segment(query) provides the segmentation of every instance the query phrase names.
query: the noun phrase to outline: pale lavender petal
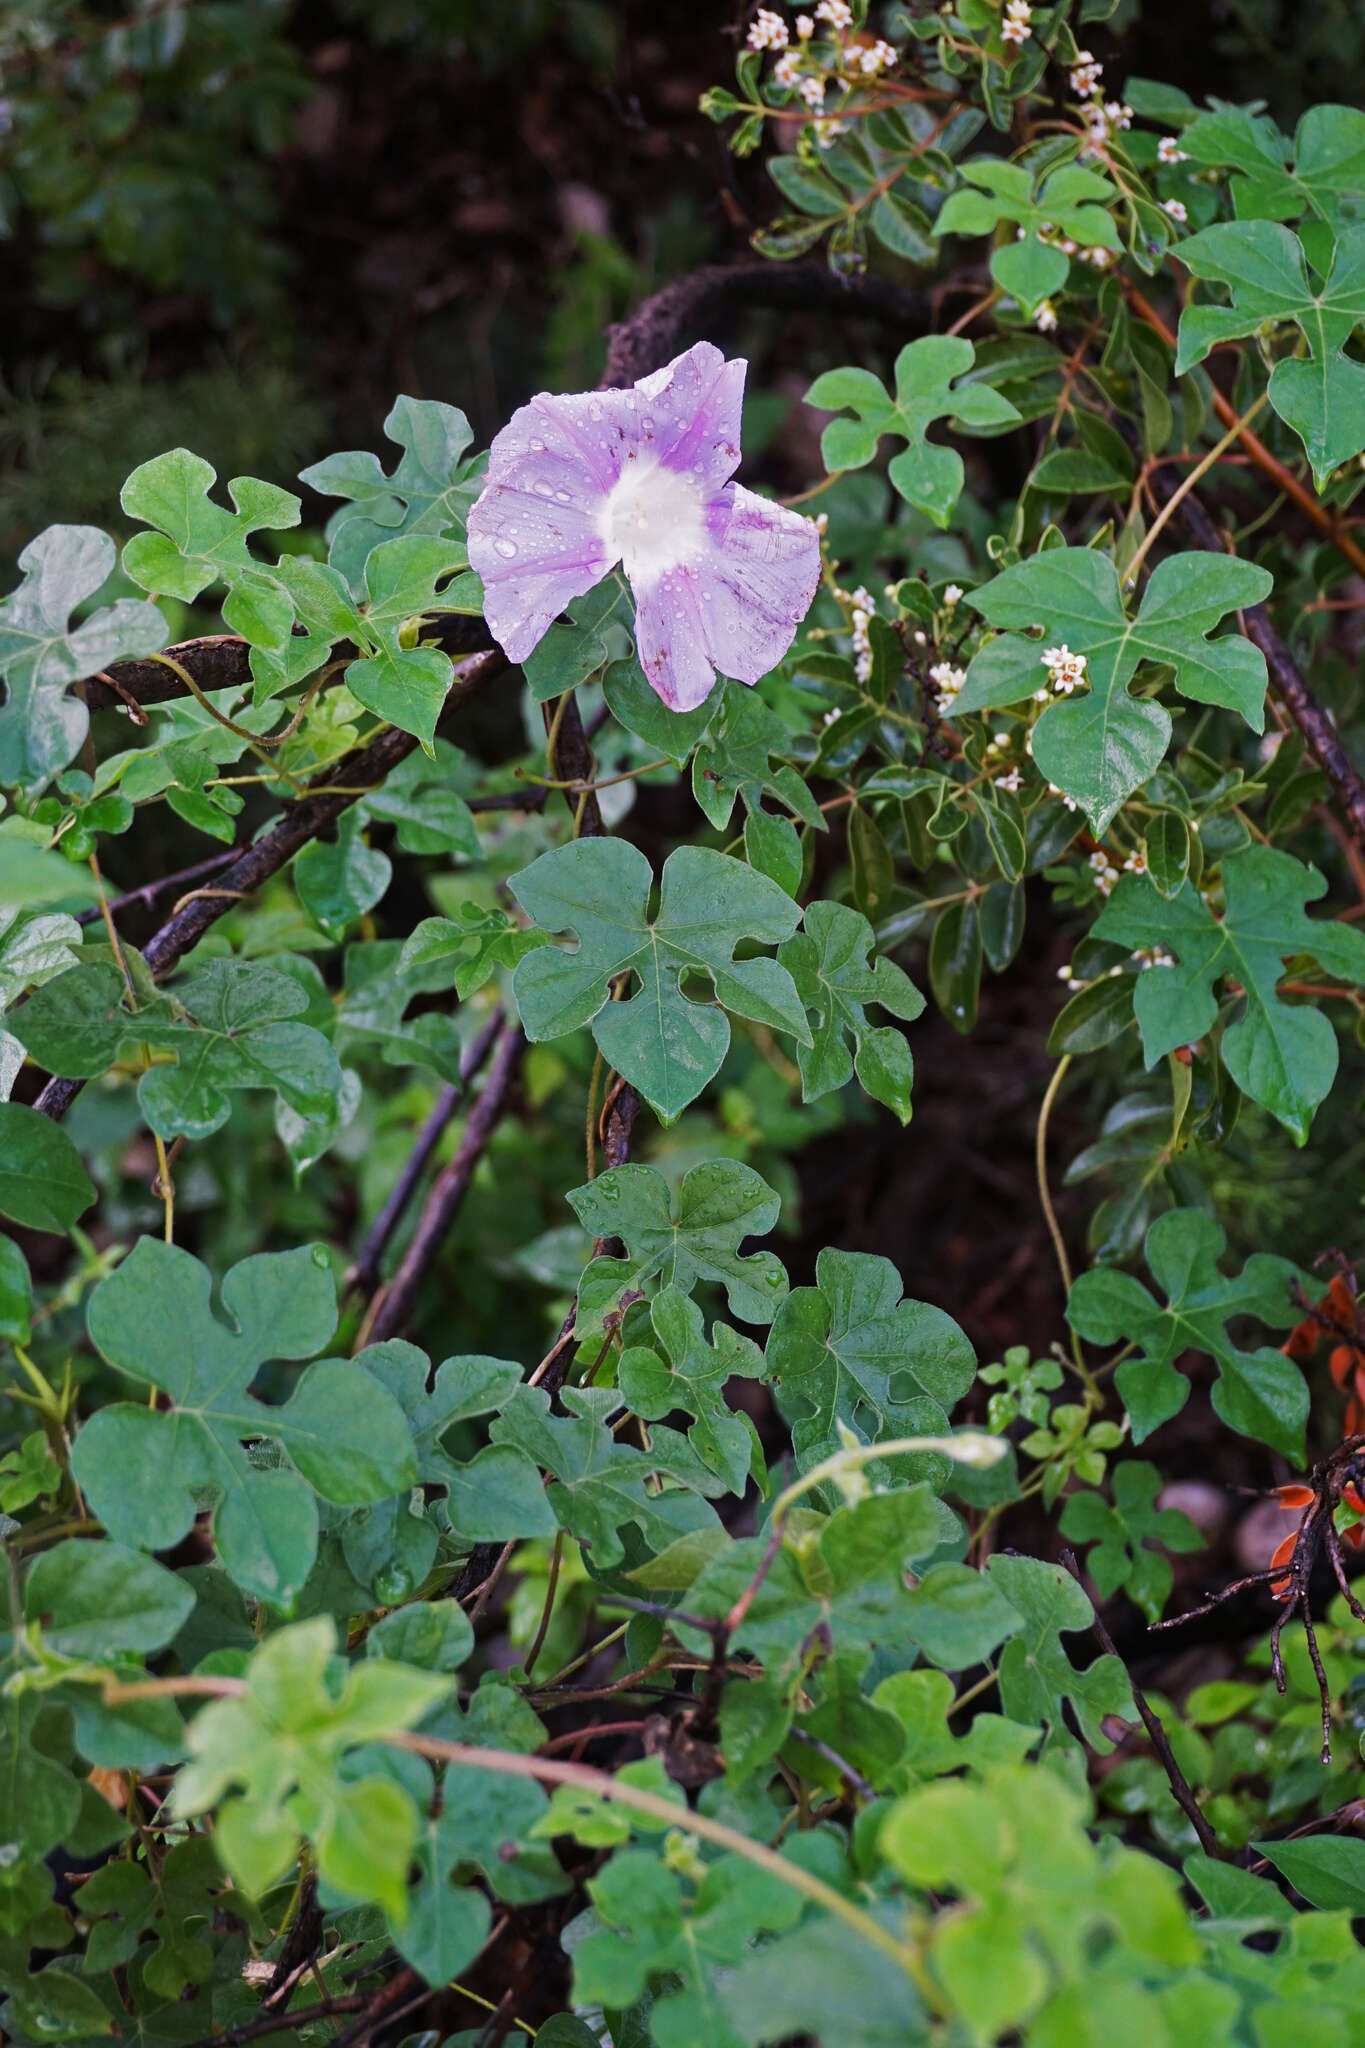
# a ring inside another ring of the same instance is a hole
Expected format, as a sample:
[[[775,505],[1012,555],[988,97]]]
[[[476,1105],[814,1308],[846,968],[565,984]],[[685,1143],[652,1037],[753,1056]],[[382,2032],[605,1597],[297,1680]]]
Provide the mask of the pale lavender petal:
[[[708,496],[731,478],[740,458],[741,411],[747,363],[742,359],[727,361],[714,345],[702,341],[662,370],[642,380],[634,387],[640,398],[641,445],[672,469],[690,471]]]
[[[726,675],[750,685],[771,670],[786,653],[813,600],[821,575],[819,536],[812,521],[739,485],[731,485],[707,507],[708,550],[701,571],[706,642],[716,667]]]
[[[618,558],[603,535],[603,510],[609,493],[639,441],[635,395],[615,392],[554,397],[542,394],[520,409],[492,443],[487,483],[468,521],[469,559],[485,587],[485,615],[489,628],[510,659],[524,660],[571,599],[591,589]]]
[[[510,659],[524,660],[571,599],[589,590],[619,561],[637,599],[637,644],[646,674],[663,701],[680,710],[694,708],[710,694],[716,669],[750,684],[784,655],[813,597],[821,573],[818,536],[812,523],[727,481],[737,464],[745,364],[702,342],[629,391],[538,397],[522,408],[492,444],[487,483],[468,524],[470,563],[485,583],[485,617]]]
[[[702,703],[715,685],[715,670],[704,613],[706,593],[702,585],[703,572],[688,564],[667,571],[647,588],[636,590],[636,647],[646,677],[661,700],[674,711],[690,711]]]

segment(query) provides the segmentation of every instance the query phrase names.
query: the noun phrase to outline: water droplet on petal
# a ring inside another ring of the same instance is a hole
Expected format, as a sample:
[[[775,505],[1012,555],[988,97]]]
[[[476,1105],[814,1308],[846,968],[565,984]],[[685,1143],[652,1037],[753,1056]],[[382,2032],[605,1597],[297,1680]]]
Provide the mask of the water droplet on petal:
[[[545,444],[543,440],[533,436],[529,441],[529,448],[534,451],[543,451]]]
[[[501,538],[494,542],[496,552],[505,559],[511,559],[515,557],[517,550],[515,543],[509,539]]]
[[[555,499],[562,503],[566,503],[570,502],[571,494],[567,489],[559,489],[554,492]]]

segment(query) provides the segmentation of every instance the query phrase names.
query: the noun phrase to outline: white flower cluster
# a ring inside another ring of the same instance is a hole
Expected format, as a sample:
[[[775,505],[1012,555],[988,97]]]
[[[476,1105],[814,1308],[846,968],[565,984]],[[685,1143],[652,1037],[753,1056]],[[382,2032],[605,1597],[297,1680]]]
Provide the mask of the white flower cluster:
[[[1119,869],[1115,867],[1106,851],[1100,849],[1089,856],[1088,864],[1094,877],[1096,889],[1101,896],[1108,897],[1119,880]]]
[[[1131,955],[1141,969],[1163,966],[1172,966],[1176,964],[1173,954],[1165,947],[1156,946],[1137,950]]]
[[[792,25],[796,41],[792,44],[786,22],[773,7],[759,6],[746,36],[747,47],[754,52],[779,52],[770,81],[781,90],[796,92],[810,111],[817,143],[825,148],[839,135],[847,132],[848,123],[825,111],[828,86],[833,83],[837,91],[848,93],[860,79],[878,78],[900,61],[895,47],[883,38],[868,44],[844,39],[853,24],[853,12],[847,0],[820,0],[813,12],[797,14]],[[839,40],[839,51],[831,58],[808,49],[819,22],[823,22]]]
[[[1115,100],[1101,101],[1096,95],[1082,111],[1082,122],[1086,132],[1087,140],[1080,153],[1084,156],[1101,154],[1105,146],[1116,133],[1131,127],[1134,112],[1127,104]]]
[[[1065,643],[1044,650],[1041,658],[1048,671],[1050,689],[1068,696],[1086,679],[1086,656],[1072,653]],[[1046,687],[1034,694],[1038,701],[1046,701],[1049,692]]]
[[[1088,50],[1080,50],[1069,76],[1072,91],[1086,103],[1080,112],[1087,139],[1081,155],[1098,155],[1112,135],[1131,126],[1133,110],[1123,102],[1103,99],[1102,66]]]
[[[1187,207],[1179,200],[1173,198],[1162,202],[1161,210],[1172,220],[1178,224],[1184,225],[1188,219]]]
[[[929,680],[935,687],[938,711],[945,714],[949,712],[966,681],[966,670],[945,662],[936,664],[929,669]]]
[[[1077,50],[1075,66],[1070,73],[1069,81],[1072,90],[1080,99],[1090,99],[1100,91],[1102,64],[1087,50]]]
[[[1006,0],[1004,18],[1001,25],[1001,39],[1020,48],[1032,35],[1031,22],[1032,10],[1027,0]]]
[[[1157,146],[1157,158],[1160,163],[1173,164],[1187,160],[1187,153],[1180,149],[1177,138],[1173,136],[1165,136],[1160,139]]]
[[[760,7],[749,29],[746,41],[749,49],[757,51],[768,49],[781,51],[787,47],[788,35],[786,24],[782,17],[770,9]]]
[[[868,630],[870,620],[876,613],[876,600],[865,587],[860,586],[852,595],[851,634],[855,658],[855,671],[860,682],[866,682],[871,676],[873,659]]]

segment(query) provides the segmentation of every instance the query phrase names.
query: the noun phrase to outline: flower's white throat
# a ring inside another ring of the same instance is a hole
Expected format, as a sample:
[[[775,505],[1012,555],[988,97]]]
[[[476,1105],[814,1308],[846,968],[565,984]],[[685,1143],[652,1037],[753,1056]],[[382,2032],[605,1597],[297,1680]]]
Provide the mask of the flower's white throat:
[[[622,474],[603,502],[599,530],[614,561],[619,558],[633,587],[648,587],[669,571],[698,556],[705,538],[702,493],[696,480],[688,473],[671,469],[653,458],[628,460]]]

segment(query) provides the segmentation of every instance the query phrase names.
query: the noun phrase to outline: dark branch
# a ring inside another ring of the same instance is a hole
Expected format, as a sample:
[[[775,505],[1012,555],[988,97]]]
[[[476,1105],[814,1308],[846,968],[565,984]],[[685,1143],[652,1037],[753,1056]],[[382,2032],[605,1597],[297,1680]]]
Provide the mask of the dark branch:
[[[158,660],[126,660],[109,665],[107,682],[91,678],[80,686],[82,697],[92,711],[126,706],[128,699],[143,707],[184,697],[185,687],[174,671]],[[170,646],[164,652],[188,672],[204,692],[251,688],[250,644],[232,635],[211,635]],[[424,642],[438,646],[455,660],[487,649],[493,644],[483,620],[465,614],[447,613],[433,619],[423,633]],[[361,651],[346,641],[336,646],[329,658],[342,661],[353,659]]]
[[[107,908],[112,915],[135,904],[148,909],[157,898],[215,873],[231,862],[241,857],[243,848],[232,847],[187,868],[159,877],[108,901]],[[82,924],[97,923],[103,915],[102,909],[97,905],[76,913],[76,921]]]
[[[367,2002],[361,1995],[351,1995],[303,2009],[276,2013],[257,2021],[219,2032],[198,2043],[193,2044],[193,2048],[244,2048],[244,2044],[279,2032],[308,2026],[321,2020],[362,2010]]]
[[[1217,1859],[1221,1853],[1215,1832],[1200,1808],[1194,1794],[1175,1757],[1162,1722],[1130,1674],[1129,1683],[1140,1717],[1166,1774],[1174,1797],[1191,1824],[1205,1854]],[[1092,1610],[1092,1627],[1103,1652],[1117,1658],[1118,1654],[1113,1641],[1097,1610]],[[1081,1573],[1074,1553],[1067,1548],[1060,1552],[1061,1562],[1077,1581],[1081,1582]]]
[[[357,799],[357,794],[380,786],[389,772],[417,746],[415,737],[390,727],[325,773],[326,793],[307,797],[287,808],[275,825],[249,848],[219,878],[216,888],[232,895],[195,896],[159,928],[143,952],[154,977],[164,978],[235,900],[249,894],[282,869],[302,847],[327,830]],[[442,714],[442,722],[458,711],[508,670],[506,659],[495,649],[454,675]],[[81,1080],[50,1079],[34,1106],[43,1113],[59,1120],[84,1085]]]
[[[424,1276],[435,1259],[457,1215],[476,1168],[503,1114],[505,1101],[525,1049],[525,1039],[518,1025],[503,1023],[485,1084],[469,1115],[457,1152],[433,1184],[415,1231],[395,1277],[381,1296],[364,1329],[367,1342],[377,1342],[395,1336],[404,1328],[412,1312]]]
[[[357,1288],[366,1292],[375,1285],[384,1251],[443,1133],[464,1096],[470,1079],[482,1066],[505,1020],[502,1010],[496,1010],[462,1056],[458,1082],[445,1086],[431,1111],[398,1178],[374,1222],[357,1257],[344,1277],[343,1294]]]
[[[703,333],[729,308],[749,306],[865,317],[902,326],[908,338],[932,327],[932,307],[929,295],[874,277],[842,281],[816,262],[786,264],[763,260],[704,267],[675,280],[642,304],[625,322],[608,328],[608,359],[601,381],[602,388],[622,388],[657,369],[677,354],[684,335]]]

